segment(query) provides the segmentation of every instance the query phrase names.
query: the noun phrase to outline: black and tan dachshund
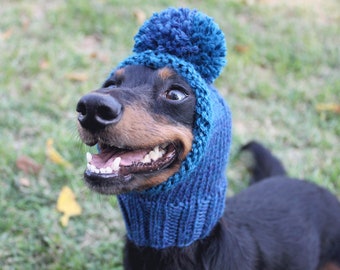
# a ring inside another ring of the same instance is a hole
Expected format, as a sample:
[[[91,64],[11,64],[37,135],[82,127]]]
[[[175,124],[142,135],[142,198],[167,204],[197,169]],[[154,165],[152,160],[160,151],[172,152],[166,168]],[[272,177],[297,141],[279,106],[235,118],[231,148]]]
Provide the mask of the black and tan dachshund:
[[[173,247],[161,249],[137,246],[127,239],[124,254],[124,269],[147,270],[211,269],[246,270],[340,270],[340,204],[336,197],[325,189],[303,180],[298,180],[287,177],[281,162],[259,143],[251,142],[241,149],[251,153],[253,160],[251,186],[235,196],[227,199],[225,213],[208,237],[201,239],[186,247]],[[83,96],[77,106],[80,137],[88,145],[98,145],[101,155],[88,155],[88,167],[85,173],[85,182],[92,190],[104,194],[117,194],[143,190],[157,185],[165,181],[178,170],[181,162],[190,151],[193,139],[192,128],[194,120],[195,98],[193,91],[183,78],[167,67],[157,70],[135,65],[126,67],[118,71],[103,84],[102,88]],[[119,174],[113,180],[109,177],[95,177],[99,175],[110,175],[115,166],[119,166]],[[157,152],[157,157],[153,158],[145,154]],[[153,145],[161,145],[154,151]],[[113,156],[121,156],[112,161]],[[164,145],[164,141],[173,143]]]

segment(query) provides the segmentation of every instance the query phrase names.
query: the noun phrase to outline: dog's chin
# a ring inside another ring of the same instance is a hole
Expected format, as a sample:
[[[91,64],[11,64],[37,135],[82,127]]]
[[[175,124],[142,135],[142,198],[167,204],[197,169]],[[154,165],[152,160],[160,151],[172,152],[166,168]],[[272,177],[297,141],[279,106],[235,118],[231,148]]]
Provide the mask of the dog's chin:
[[[153,175],[131,174],[123,176],[109,176],[89,173],[87,170],[84,174],[84,179],[86,184],[91,190],[103,195],[118,195],[128,193],[134,191],[141,191],[145,190],[150,187],[146,184],[148,180]]]
[[[88,187],[92,190],[101,194],[108,195],[115,195],[127,193],[133,191],[141,191],[163,182],[172,174],[177,170],[182,149],[180,143],[162,143],[164,144],[144,149],[134,149],[124,148],[124,149],[106,145],[99,145],[100,150],[98,154],[87,154],[87,167],[84,173],[84,179]]]

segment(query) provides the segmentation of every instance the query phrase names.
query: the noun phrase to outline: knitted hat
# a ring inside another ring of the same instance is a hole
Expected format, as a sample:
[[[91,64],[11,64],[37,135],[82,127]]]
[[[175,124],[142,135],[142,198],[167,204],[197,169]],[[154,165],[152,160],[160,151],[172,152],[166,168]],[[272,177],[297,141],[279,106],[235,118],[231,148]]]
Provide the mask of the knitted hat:
[[[227,106],[216,90],[211,84],[217,78],[225,64],[226,47],[223,33],[212,19],[197,11],[182,8],[178,9],[170,8],[160,13],[155,13],[140,29],[135,38],[134,54],[121,62],[111,75],[118,69],[130,65],[142,65],[155,69],[170,67],[183,77],[194,91],[196,99],[195,118],[193,129],[194,139],[192,149],[180,166],[179,171],[163,183],[142,192],[135,191],[118,196],[120,205],[126,225],[128,238],[137,245],[158,248],[163,248],[173,246],[187,246],[199,239],[206,237],[211,231],[223,213],[227,183],[225,173],[231,137],[231,116]]]

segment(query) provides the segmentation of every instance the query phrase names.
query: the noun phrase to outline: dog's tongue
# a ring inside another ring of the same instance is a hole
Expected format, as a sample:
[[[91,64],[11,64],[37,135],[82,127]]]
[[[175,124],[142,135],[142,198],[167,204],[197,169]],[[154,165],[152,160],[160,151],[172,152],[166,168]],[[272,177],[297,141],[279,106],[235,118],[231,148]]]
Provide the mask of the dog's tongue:
[[[92,157],[91,164],[98,168],[101,168],[112,167],[115,161],[119,166],[129,166],[137,163],[142,161],[143,159],[151,149],[129,150],[114,148],[108,148],[103,150],[98,154],[93,154]]]

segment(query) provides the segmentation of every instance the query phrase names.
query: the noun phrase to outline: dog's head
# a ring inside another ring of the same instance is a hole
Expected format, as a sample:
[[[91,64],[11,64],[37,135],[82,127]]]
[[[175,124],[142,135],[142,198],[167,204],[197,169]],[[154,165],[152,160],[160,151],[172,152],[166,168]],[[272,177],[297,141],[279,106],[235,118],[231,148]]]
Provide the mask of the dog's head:
[[[96,191],[106,194],[115,194],[135,190],[142,190],[157,185],[175,173],[184,159],[191,149],[193,136],[192,129],[194,120],[195,98],[193,91],[183,78],[169,68],[155,70],[139,65],[134,65],[119,69],[105,82],[102,88],[82,97],[77,106],[79,125],[79,132],[83,142],[89,145],[98,144],[99,154],[87,154],[87,168],[85,172],[85,179],[89,186]]]
[[[166,189],[183,180],[184,176],[200,167],[200,161],[209,154],[209,145],[213,144],[227,155],[230,141],[230,116],[216,90],[210,85],[219,74],[225,63],[225,44],[224,35],[212,19],[198,12],[185,9],[168,9],[162,13],[156,14],[142,26],[135,38],[134,54],[118,65],[100,89],[82,97],[77,106],[80,137],[85,144],[98,146],[99,154],[87,154],[87,168],[85,172],[86,183],[95,191],[105,194],[116,194],[149,189]],[[219,139],[213,135],[214,130],[226,129],[228,135],[224,142],[218,143]],[[226,161],[224,157],[222,163],[217,161],[224,169]]]

